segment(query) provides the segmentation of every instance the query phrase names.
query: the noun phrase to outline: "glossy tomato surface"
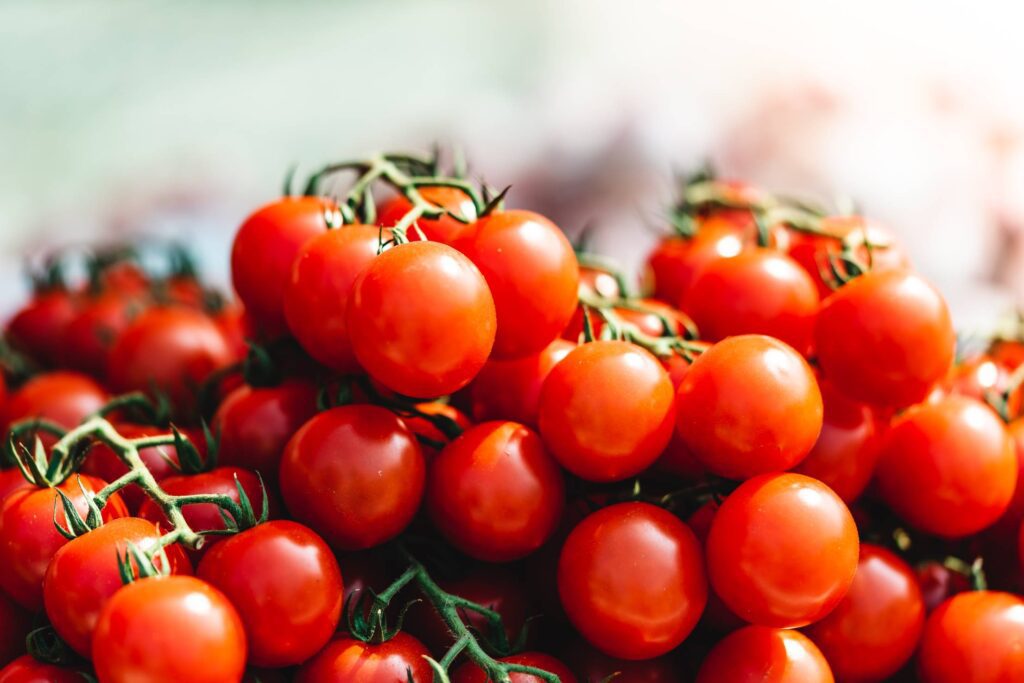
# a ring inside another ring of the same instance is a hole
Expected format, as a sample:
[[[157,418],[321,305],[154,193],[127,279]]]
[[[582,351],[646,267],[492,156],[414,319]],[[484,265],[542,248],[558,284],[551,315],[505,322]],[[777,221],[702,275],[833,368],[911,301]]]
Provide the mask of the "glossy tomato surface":
[[[469,386],[471,408],[474,419],[479,421],[490,420],[511,420],[535,428],[537,425],[541,390],[549,372],[577,345],[558,338],[538,353],[514,360],[489,360]]]
[[[412,636],[400,632],[391,639],[379,644],[371,644],[344,636],[339,637],[330,643],[318,654],[301,667],[295,679],[297,683],[379,683],[388,682],[403,683],[409,680],[410,671],[413,681],[432,681],[433,671],[424,658],[430,655],[426,648]]]
[[[704,661],[697,678],[697,683],[808,683],[831,683],[835,680],[825,658],[812,641],[797,631],[778,629],[761,626],[747,626],[729,635],[715,646]]]

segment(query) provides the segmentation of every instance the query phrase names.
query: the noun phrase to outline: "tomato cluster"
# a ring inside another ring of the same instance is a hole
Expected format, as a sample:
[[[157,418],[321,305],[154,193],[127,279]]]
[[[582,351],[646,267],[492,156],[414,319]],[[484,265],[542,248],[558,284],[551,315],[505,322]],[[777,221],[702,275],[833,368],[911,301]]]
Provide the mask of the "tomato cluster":
[[[839,216],[744,185],[702,176],[687,181],[670,213],[673,231],[651,252],[641,297],[601,259],[576,250],[557,225],[415,155],[382,155],[326,168],[311,178],[302,196],[284,196],[254,211],[237,230],[230,258],[237,303],[216,305],[176,250],[171,273],[152,274],[131,256],[96,255],[87,282],[72,287],[51,276],[7,325],[2,414],[8,447],[0,471],[0,683],[99,679],[100,683],[299,680],[305,683],[697,681],[996,683],[1024,679],[1023,556],[1024,487],[1017,484],[1024,443],[1024,340],[1010,333],[957,361],[953,325],[941,294],[915,271],[889,233],[858,216]],[[320,192],[326,176],[354,171],[351,188],[336,197]],[[392,193],[378,208],[370,190]]]

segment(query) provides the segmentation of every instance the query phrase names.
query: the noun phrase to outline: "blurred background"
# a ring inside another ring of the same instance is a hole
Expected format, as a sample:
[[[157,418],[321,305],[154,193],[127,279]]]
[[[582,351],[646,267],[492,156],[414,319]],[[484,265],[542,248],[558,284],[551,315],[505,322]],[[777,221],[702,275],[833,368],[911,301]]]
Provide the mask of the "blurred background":
[[[741,177],[772,189],[819,198],[844,196],[899,235],[917,265],[949,297],[960,327],[976,330],[1024,299],[1024,94],[1019,73],[1024,51],[1019,35],[1024,6],[1006,2],[942,3],[870,0],[844,5],[809,0],[692,2],[675,0],[557,0],[196,1],[2,0],[0,18],[0,310],[7,313],[23,293],[20,258],[48,245],[84,242],[98,235],[177,235],[198,249],[205,273],[226,284],[228,248],[233,231],[250,210],[275,196],[290,165],[305,173],[325,162],[385,148],[425,148],[435,141],[462,145],[475,173],[495,186],[513,185],[510,202],[544,211],[571,234],[590,224],[599,250],[615,254],[635,273],[663,223],[661,207],[672,195],[672,173],[710,159],[724,176]]]

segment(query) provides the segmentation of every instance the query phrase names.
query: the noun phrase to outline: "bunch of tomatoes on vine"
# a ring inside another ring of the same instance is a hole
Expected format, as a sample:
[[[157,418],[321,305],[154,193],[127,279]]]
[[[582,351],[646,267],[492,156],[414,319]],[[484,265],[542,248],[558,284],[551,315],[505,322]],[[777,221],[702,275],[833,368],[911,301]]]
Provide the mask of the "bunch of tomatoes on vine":
[[[391,683],[950,682],[1024,682],[1024,610],[1021,547],[1024,338],[1017,323],[970,349],[959,349],[946,303],[885,229],[868,220],[701,172],[683,179],[641,283],[631,283],[607,258],[580,250],[548,217],[506,206],[507,197],[433,155],[385,154],[325,167],[244,219],[234,238],[230,267],[237,301],[210,292],[181,248],[168,244],[58,252],[34,265],[35,294],[8,322],[2,351],[4,452],[0,474],[0,681]]]

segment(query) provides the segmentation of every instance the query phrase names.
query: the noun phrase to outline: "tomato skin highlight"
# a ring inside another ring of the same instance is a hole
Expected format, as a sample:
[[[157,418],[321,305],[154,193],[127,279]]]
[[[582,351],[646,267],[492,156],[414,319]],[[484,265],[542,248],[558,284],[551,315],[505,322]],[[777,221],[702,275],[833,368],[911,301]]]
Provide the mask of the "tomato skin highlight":
[[[372,547],[393,538],[409,524],[418,510],[425,486],[425,465],[421,450],[411,432],[395,414],[381,407],[366,405],[349,405],[322,412],[306,423],[287,444],[281,464],[279,480],[286,507],[295,519],[308,525],[336,549],[357,550]]]
[[[945,538],[958,538],[974,533],[996,522],[1009,506],[1017,483],[1018,463],[1012,442],[1002,422],[987,405],[966,397],[950,396],[933,403],[927,403],[910,408],[897,419],[886,435],[877,467],[877,481],[883,498],[899,516],[916,528]]]
[[[647,659],[663,655],[678,646],[694,628],[706,604],[707,584],[701,547],[693,533],[682,521],[663,509],[644,503],[621,503],[600,510],[588,516],[571,532],[562,549],[558,569],[558,583],[562,604],[573,625],[591,644],[611,656],[629,660]]]
[[[732,479],[744,479],[767,472],[785,470],[797,465],[814,446],[822,426],[823,407],[820,391],[811,368],[795,350],[778,340],[762,335],[744,335],[729,338],[714,345],[698,357],[681,382],[676,397],[676,429],[682,440],[697,459],[712,472]]]
[[[401,394],[418,398],[432,398],[452,393],[468,384],[484,365],[492,349],[497,325],[493,298],[484,277],[472,262],[458,251],[441,243],[419,241],[399,245],[382,253],[364,268],[353,284],[348,303],[347,318],[348,330],[359,331],[351,336],[352,347],[358,361],[373,378],[388,388]],[[429,306],[422,300],[429,297]]]
[[[565,664],[551,656],[536,652],[524,652],[519,654],[503,658],[497,661],[534,667],[557,675],[562,683],[577,683],[577,679]],[[451,677],[451,683],[489,683],[490,679],[484,671],[472,662],[468,662],[455,669]],[[529,674],[514,672],[509,675],[510,683],[544,683],[542,678]]]
[[[540,548],[556,529],[564,507],[564,484],[560,468],[546,450],[539,436],[527,427],[514,422],[492,421],[475,426],[444,448],[430,466],[427,489],[427,507],[434,524],[453,545],[474,558],[491,562],[505,562],[524,557]]]
[[[197,575],[223,592],[239,612],[247,634],[249,661],[256,666],[279,667],[302,663],[317,653],[331,639],[341,616],[343,591],[342,578],[337,562],[325,542],[309,528],[291,521],[272,521],[257,526],[226,539],[208,551],[197,568]]]
[[[133,683],[137,681],[178,681],[192,683],[228,683],[241,681],[245,670],[246,642],[242,623],[238,614],[224,595],[208,584],[191,576],[170,576],[138,580],[116,592],[101,613],[93,637],[92,657],[98,678],[105,683]]]
[[[619,341],[595,341],[575,348],[550,371],[541,391],[539,414],[539,431],[549,450],[562,466],[583,479],[598,482],[618,481],[641,472],[654,462],[670,441],[674,422],[674,392],[671,380],[657,359],[647,351],[631,343]]]
[[[430,654],[418,640],[401,631],[391,639],[379,644],[366,643],[342,635],[330,643],[319,653],[301,667],[296,677],[296,683],[336,683],[340,681],[347,683],[402,683],[408,680],[410,670],[414,681],[432,681],[433,671],[424,658]]]
[[[812,641],[799,632],[753,625],[736,631],[717,644],[707,656],[697,677],[697,683],[741,682],[786,683],[833,683],[834,677],[825,658]]]
[[[726,498],[715,515],[706,544],[708,574],[715,592],[734,614],[755,624],[777,628],[803,627],[824,617],[842,600],[855,576],[859,552],[857,527],[846,505],[824,484],[803,475],[782,473],[760,475],[745,482]]]

